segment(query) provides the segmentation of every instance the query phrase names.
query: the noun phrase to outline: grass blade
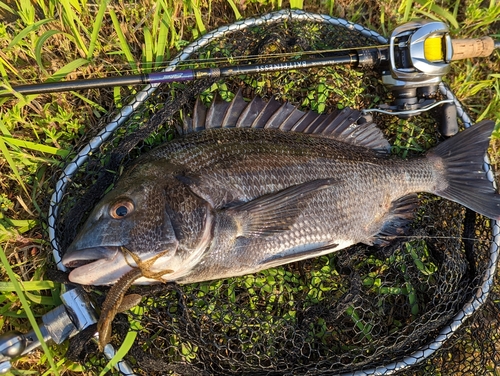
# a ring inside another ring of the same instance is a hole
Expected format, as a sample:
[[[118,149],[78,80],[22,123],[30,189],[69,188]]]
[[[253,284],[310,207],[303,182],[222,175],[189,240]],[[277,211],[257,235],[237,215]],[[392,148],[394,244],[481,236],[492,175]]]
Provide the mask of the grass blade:
[[[120,42],[120,46],[122,50],[121,53],[124,54],[129,64],[132,68],[135,74],[139,74],[135,61],[128,44],[126,39],[124,35],[117,17],[113,9],[109,8],[109,13],[112,20],[113,25],[118,37]]]
[[[25,28],[15,36],[11,42],[9,43],[8,48],[11,48],[15,46],[24,38],[29,34],[37,30],[43,25],[52,21],[51,19],[43,19]]]
[[[153,60],[153,47],[152,36],[150,31],[149,28],[145,27],[143,28],[144,42],[144,49],[143,51],[144,63],[145,68],[143,68],[143,72],[145,72],[149,73],[151,70],[151,66],[150,64]]]
[[[55,35],[61,33],[63,33],[57,30],[50,30],[46,32],[37,40],[35,47],[35,58],[39,67],[46,76],[48,76],[48,74],[44,67],[44,65],[42,61],[42,50],[46,41],[46,40]]]
[[[0,140],[7,143],[11,145],[20,147],[36,151],[46,153],[63,157],[66,157],[69,153],[69,151],[46,145],[24,140],[22,140],[10,137],[0,136]]]
[[[0,57],[0,69],[2,77],[2,78],[7,79],[8,79],[8,74],[7,76],[6,68],[10,71],[17,76],[18,74],[17,70],[7,61],[1,56]],[[1,84],[4,85],[3,81]]]
[[[460,5],[460,0],[456,0],[456,1],[453,7],[453,12],[452,14],[455,19],[457,18],[458,13]]]
[[[2,213],[0,211],[0,225],[5,229],[12,228],[12,227],[16,228],[17,231],[22,234],[23,233],[30,230],[38,224],[38,221],[34,220],[17,220],[4,217]],[[0,292],[1,290],[2,292],[1,287],[0,287]],[[2,282],[0,282],[0,286],[1,285]]]
[[[206,29],[203,22],[201,15],[201,12],[199,0],[192,0],[191,3],[192,10],[195,16],[196,22],[197,27],[200,32],[202,35],[206,33]]]
[[[34,23],[35,17],[36,12],[34,7],[30,0],[19,0],[18,5],[20,9],[16,12],[18,16],[19,16],[26,25],[31,25]]]
[[[442,18],[446,20],[456,29],[460,28],[459,27],[458,23],[455,17],[447,10],[433,3],[430,3],[425,0],[416,0],[416,2],[424,7],[427,7],[432,12],[436,14]],[[421,11],[417,9],[417,13]],[[431,17],[434,18],[436,17]]]
[[[85,96],[77,92],[71,92],[72,94],[73,95],[79,98],[83,101],[99,111],[100,113],[105,114],[109,111],[108,110],[97,103],[93,101]],[[57,149],[60,150],[65,150],[63,149]]]
[[[3,62],[0,56],[0,75],[3,79],[7,79],[7,73],[4,67]],[[2,82],[0,82],[0,87],[3,86]]]
[[[101,0],[96,18],[93,24],[88,53],[87,54],[87,59],[91,60],[97,43],[99,32],[101,30],[103,18],[104,18],[104,14],[106,10],[110,0]]]
[[[53,297],[51,296],[43,296],[25,291],[24,292],[25,294],[28,299],[34,303],[46,306],[55,306],[56,304]]]
[[[303,0],[290,0],[290,7],[293,9],[303,9]]]
[[[173,48],[179,40],[180,38],[175,27],[175,23],[173,19],[173,14],[174,10],[170,8],[166,5],[162,5],[164,10],[164,14],[157,14],[160,18],[160,22],[167,26],[168,26],[168,31],[166,36],[168,41],[168,33],[170,33],[170,42],[168,45],[169,48]],[[167,49],[167,60],[169,57],[169,49]],[[163,63],[161,60],[159,64]]]
[[[23,284],[23,291],[31,291],[50,290],[55,288],[60,285],[52,281],[24,281]],[[8,292],[15,291],[15,284],[12,282],[0,282],[0,292]]]
[[[86,59],[81,58],[73,61],[67,64],[54,73],[51,77],[46,80],[46,82],[55,82],[59,81],[70,73],[72,72],[81,66],[89,63],[90,62]]]
[[[236,5],[233,0],[227,0],[227,1],[232,9],[235,15],[237,21],[238,20],[243,19]],[[301,4],[304,1],[300,0]],[[301,7],[298,9],[302,9],[302,4]],[[294,7],[291,5],[292,9]],[[292,0],[291,3],[292,4]]]
[[[13,14],[17,13],[10,7],[2,1],[1,3],[0,1],[0,8],[1,8],[12,14]]]
[[[3,156],[7,162],[13,173],[17,181],[23,189],[28,196],[30,196],[29,195],[28,191],[20,174],[10,152],[6,146],[4,141],[0,137],[0,152]]]
[[[63,14],[63,18],[66,19],[66,23],[68,27],[69,27],[79,49],[83,52],[83,56],[88,56],[88,49],[87,49],[80,33],[75,23],[75,19],[73,15],[75,13],[72,8],[70,3],[66,0],[61,0],[61,4],[64,10]]]
[[[169,25],[162,19],[160,23],[160,28],[157,39],[155,49],[155,66],[161,65],[169,57],[165,55],[168,54],[167,47],[167,43],[169,31]]]
[[[399,12],[400,14],[403,13],[403,17],[401,21],[402,22],[408,22],[408,21],[410,17],[410,13],[413,8],[413,0],[404,0],[399,8]],[[404,13],[403,11],[404,8]]]
[[[17,280],[16,275],[13,271],[6,256],[2,247],[0,245],[0,260],[4,267],[9,278],[13,284],[17,295],[32,327],[39,341],[51,368],[54,375],[60,375],[57,369],[53,359],[52,354],[44,340],[41,332],[37,322],[32,311],[28,302],[24,294],[23,289],[20,284]]]
[[[78,13],[81,13],[82,9],[80,5],[80,4],[79,0],[69,0],[69,4],[74,8],[75,8]]]
[[[155,57],[155,66],[162,64],[165,59],[165,54],[168,53],[167,47],[169,31],[170,24],[167,20],[171,18],[170,11],[164,1],[160,2],[160,6],[155,13],[155,21],[158,21],[159,26],[159,30],[156,39],[156,45],[153,46]]]

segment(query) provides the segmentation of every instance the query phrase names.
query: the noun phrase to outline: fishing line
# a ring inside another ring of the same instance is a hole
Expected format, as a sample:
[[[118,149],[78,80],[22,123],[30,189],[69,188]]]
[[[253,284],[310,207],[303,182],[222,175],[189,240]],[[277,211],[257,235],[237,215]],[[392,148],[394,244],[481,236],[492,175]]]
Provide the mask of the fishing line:
[[[178,67],[186,67],[194,64],[209,63],[216,63],[225,62],[227,63],[253,61],[272,58],[293,57],[316,55],[321,54],[345,52],[356,51],[360,51],[375,48],[380,49],[389,47],[389,44],[379,44],[381,45],[367,46],[363,47],[345,48],[317,50],[273,53],[262,55],[262,54],[228,57],[222,57],[204,58],[188,59],[181,63],[177,64]],[[169,62],[163,62],[163,67],[167,67]],[[147,64],[155,64],[153,63],[144,63]]]

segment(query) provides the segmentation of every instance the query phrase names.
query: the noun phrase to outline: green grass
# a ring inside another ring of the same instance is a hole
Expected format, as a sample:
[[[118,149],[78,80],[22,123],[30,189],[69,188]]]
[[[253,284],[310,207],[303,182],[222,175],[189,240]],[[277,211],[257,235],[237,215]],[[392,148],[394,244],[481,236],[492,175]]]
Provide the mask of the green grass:
[[[0,6],[0,67],[0,90],[11,91],[10,86],[38,81],[86,78],[145,72],[160,68],[185,45],[208,31],[241,18],[289,6],[279,0],[255,0],[243,3],[230,0],[197,1],[163,0],[142,0],[132,3],[103,1],[92,3],[82,0],[21,0],[17,2],[2,0]],[[47,95],[18,96],[14,99],[0,98],[0,256],[2,260],[0,290],[0,332],[15,330],[26,332],[40,316],[58,304],[59,285],[46,280],[45,271],[48,263],[50,248],[40,220],[45,214],[41,208],[51,189],[51,169],[61,164],[78,140],[112,107],[121,105],[122,100],[132,88]],[[341,17],[362,24],[386,35],[398,24],[417,17],[443,20],[448,23],[454,37],[479,37],[487,33],[500,38],[497,21],[500,16],[500,2],[468,0],[464,3],[457,0],[441,0],[340,1],[310,2],[293,1],[290,6]],[[477,120],[489,118],[499,121],[500,107],[500,70],[497,51],[495,58],[453,63],[451,72],[445,79]],[[14,374],[66,374],[79,373],[79,367],[65,360],[66,345],[43,347],[43,353],[19,359],[14,365],[20,370]],[[329,78],[316,87],[310,88],[302,104],[319,111],[327,110],[329,94],[343,96],[341,106],[351,105],[364,96],[363,88],[346,96],[334,83],[338,70],[330,72],[326,69]],[[426,149],[433,143],[423,129],[413,128],[407,133],[407,122],[401,120],[391,128],[395,135],[394,142],[401,155]],[[272,80],[254,76],[255,84],[264,92],[280,87],[283,99],[290,88],[278,73],[269,76]],[[415,305],[412,288],[408,284],[399,291],[364,280],[383,293],[402,293]],[[425,251],[417,247],[405,256],[414,258],[417,267],[432,276],[432,264],[420,261],[425,257],[414,253]],[[493,163],[500,164],[500,131],[496,131],[493,146]],[[309,291],[311,299],[321,299],[321,282],[314,278]],[[368,332],[354,310],[349,313],[362,333]],[[261,283],[252,276],[248,280],[249,286]],[[355,79],[357,72],[346,70]],[[275,281],[278,276],[266,274]],[[254,290],[255,297],[262,292]]]

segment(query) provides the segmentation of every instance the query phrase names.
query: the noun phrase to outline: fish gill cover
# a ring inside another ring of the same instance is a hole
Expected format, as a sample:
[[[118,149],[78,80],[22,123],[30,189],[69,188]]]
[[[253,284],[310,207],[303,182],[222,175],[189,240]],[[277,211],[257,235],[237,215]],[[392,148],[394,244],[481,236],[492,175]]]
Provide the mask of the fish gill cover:
[[[360,245],[321,257],[294,263],[240,277],[178,286],[174,284],[134,287],[130,290],[143,296],[138,309],[117,316],[111,341],[119,346],[132,326],[137,332],[135,343],[126,357],[137,373],[146,375],[165,374],[195,375],[228,374],[342,374],[382,367],[400,361],[416,365],[402,374],[487,374],[499,366],[500,358],[497,349],[499,309],[494,295],[429,358],[419,351],[430,344],[474,296],[482,294],[479,288],[490,267],[491,221],[449,201],[421,193],[415,220],[409,234],[395,240],[391,246],[381,249]],[[295,105],[319,111],[345,107],[366,108],[390,100],[375,71],[337,67],[274,73],[182,85],[160,86],[109,140],[94,153],[72,179],[60,208],[55,229],[60,249],[65,250],[73,240],[88,214],[129,163],[156,145],[175,137],[175,125],[182,126],[181,118],[192,115],[196,96],[209,104],[216,94],[230,100],[240,89],[245,99],[257,96],[287,100]],[[274,61],[273,53],[285,52],[300,56],[306,51],[357,47],[380,44],[379,36],[347,27],[347,23],[333,24],[306,19],[281,22],[231,31],[199,48],[189,57],[199,63],[208,58],[259,55],[264,61]],[[375,121],[388,138],[396,155],[419,154],[438,142],[434,118],[426,114],[404,122],[380,114]],[[82,334],[71,341],[72,356],[94,373],[99,372],[107,361],[96,360],[97,346]],[[95,287],[89,292],[98,307],[104,299],[107,288]]]

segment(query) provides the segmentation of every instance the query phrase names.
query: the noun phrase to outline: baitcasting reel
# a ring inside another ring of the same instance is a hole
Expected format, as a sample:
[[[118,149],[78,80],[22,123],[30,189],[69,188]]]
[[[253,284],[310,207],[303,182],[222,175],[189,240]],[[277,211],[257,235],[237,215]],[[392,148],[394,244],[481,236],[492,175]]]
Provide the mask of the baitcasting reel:
[[[382,71],[382,82],[392,90],[395,100],[389,105],[381,106],[381,109],[401,118],[407,118],[417,115],[438,105],[443,104],[442,112],[443,117],[440,123],[441,133],[445,136],[450,136],[458,132],[458,128],[455,105],[446,100],[438,102],[434,99],[443,76],[450,71],[450,61],[468,58],[489,56],[498,45],[491,37],[485,37],[478,39],[456,40],[451,39],[447,25],[437,21],[417,21],[407,23],[396,28],[390,37],[389,56],[389,68]]]

